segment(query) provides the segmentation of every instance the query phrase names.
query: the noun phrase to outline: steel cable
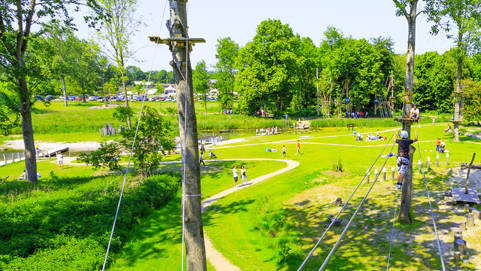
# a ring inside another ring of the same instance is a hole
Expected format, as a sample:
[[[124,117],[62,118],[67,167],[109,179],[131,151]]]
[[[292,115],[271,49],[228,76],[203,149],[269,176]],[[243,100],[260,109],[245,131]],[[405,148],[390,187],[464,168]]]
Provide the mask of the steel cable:
[[[131,162],[132,155],[136,140],[139,126],[146,98],[142,98],[142,104],[135,133],[127,166],[126,173],[125,173],[121,191],[117,208],[111,232],[107,249],[102,268],[102,271],[106,270],[105,269],[112,240],[120,207],[121,201],[123,196],[125,185],[127,178]],[[155,46],[151,67],[148,78],[148,82],[150,82],[151,75],[157,49],[157,46]],[[165,0],[164,11],[162,19],[164,18],[167,1]],[[162,26],[159,30],[159,38],[161,32]],[[126,96],[125,99],[129,99]],[[148,85],[147,88],[148,91]],[[144,94],[147,95],[147,93]]]

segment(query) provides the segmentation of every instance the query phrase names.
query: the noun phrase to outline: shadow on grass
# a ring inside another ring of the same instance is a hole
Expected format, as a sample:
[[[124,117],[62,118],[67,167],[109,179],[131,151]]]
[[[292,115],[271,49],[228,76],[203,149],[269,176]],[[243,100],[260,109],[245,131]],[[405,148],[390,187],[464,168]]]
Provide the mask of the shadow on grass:
[[[386,269],[389,251],[394,210],[397,193],[395,189],[385,189],[369,195],[371,199],[364,203],[336,251],[334,255],[326,266],[326,270],[379,270]],[[415,220],[409,224],[396,222],[394,226],[393,241],[390,262],[390,270],[441,270],[441,262],[422,174],[415,177],[413,188],[413,203],[411,208]],[[327,214],[336,215],[340,208],[315,205],[310,205],[304,201],[288,209],[296,222],[296,229],[300,234],[298,240],[304,249],[304,256],[308,254],[325,230]],[[435,218],[445,265],[449,268],[455,268],[453,261],[453,243],[447,236],[450,227],[459,226],[459,222],[450,214],[439,208],[440,200],[436,195],[447,188],[445,181],[448,176],[430,171],[427,176]],[[351,200],[352,204],[345,209],[339,218],[343,224],[339,227],[333,227],[328,233],[306,265],[303,270],[318,270],[326,258],[360,202],[363,195]],[[297,261],[287,262],[290,270],[296,270],[305,258]],[[468,241],[468,254],[477,255],[479,251],[471,246]],[[463,266],[463,270],[474,270],[474,267]]]

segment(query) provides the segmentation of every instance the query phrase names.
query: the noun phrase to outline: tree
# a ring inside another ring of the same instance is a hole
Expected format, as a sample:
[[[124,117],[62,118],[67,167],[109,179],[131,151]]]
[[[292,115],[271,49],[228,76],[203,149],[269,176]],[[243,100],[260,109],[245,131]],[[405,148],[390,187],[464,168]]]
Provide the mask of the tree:
[[[435,35],[439,34],[442,29],[448,38],[454,39],[457,51],[456,54],[457,63],[456,86],[455,92],[461,93],[461,82],[463,78],[463,61],[468,53],[480,48],[481,44],[480,40],[481,36],[481,0],[459,0],[455,1],[449,0],[434,0],[429,2],[427,10],[429,20],[435,23],[431,29],[431,33]],[[454,142],[459,142],[459,127],[458,116],[459,112],[458,103],[455,103],[454,134]],[[457,36],[452,35],[452,31],[457,31]]]
[[[407,97],[411,97],[414,89],[414,72],[415,50],[416,21],[417,17],[421,12],[417,12],[417,8],[419,0],[393,0],[396,7],[396,15],[405,17],[408,23],[408,45],[405,82],[405,93]],[[411,206],[412,175],[412,156],[410,156],[410,163],[407,168],[405,176],[401,199],[401,205],[398,220],[409,223],[411,220],[409,213]],[[404,108],[403,117],[408,117],[412,106],[412,101],[409,101],[404,104]],[[404,121],[402,123],[403,127],[402,128],[408,132],[409,136],[408,138],[411,138],[411,123]],[[409,11],[406,9],[409,5]]]
[[[193,73],[193,82],[194,92],[197,93],[202,94],[205,108],[205,114],[207,114],[207,95],[209,92],[209,79],[207,73],[206,64],[204,60],[198,62]]]
[[[234,84],[237,71],[235,67],[235,60],[238,54],[239,50],[239,46],[229,37],[216,40],[218,43],[216,46],[217,51],[216,58],[218,61],[215,66],[216,68],[217,80],[215,86],[219,91],[218,101],[222,108],[227,109],[229,106],[233,108],[233,100]]]
[[[128,60],[132,58],[134,53],[131,49],[132,43],[132,39],[142,22],[134,17],[138,6],[138,0],[100,0],[99,3],[105,10],[108,16],[103,22],[105,26],[98,32],[98,37],[108,43],[108,46],[104,45],[103,48],[106,54],[116,65],[119,72],[125,99],[125,106],[128,106],[126,83],[129,81],[125,64]],[[127,124],[129,131],[131,128],[131,123],[130,116],[127,116]]]
[[[175,76],[175,81],[177,84],[177,104],[179,129],[182,152],[183,195],[182,200],[183,210],[183,230],[185,237],[185,247],[187,262],[187,270],[191,270],[206,271],[206,255],[201,207],[201,191],[198,140],[197,124],[195,110],[192,80],[192,70],[190,60],[185,43],[171,42],[169,45],[171,49],[173,60],[170,62]],[[187,1],[183,0],[169,0],[170,6],[170,18],[167,22],[167,27],[171,38],[181,37],[188,38],[187,9],[186,7]],[[186,46],[190,47],[190,43]]]
[[[465,98],[464,113],[464,118],[468,121],[481,121],[481,83],[474,81],[470,79],[465,79],[461,82],[464,87]]]
[[[237,79],[235,83],[235,89],[241,96],[240,105],[244,111],[249,112],[263,107],[264,109],[276,112],[291,101],[296,89],[296,85],[299,81],[297,67],[298,49],[301,42],[300,37],[293,32],[289,25],[282,24],[280,20],[272,20],[270,19],[262,22],[258,27],[253,41],[247,43],[245,47],[241,48],[236,59],[236,66],[238,69]]]
[[[43,24],[51,20],[55,20],[62,21],[68,27],[72,27],[72,19],[67,11],[72,8],[77,11],[80,5],[85,5],[93,9],[93,15],[84,17],[90,26],[95,26],[95,20],[101,18],[101,10],[95,0],[88,0],[82,1],[78,0],[64,1],[32,0],[28,1],[24,0],[4,0],[0,9],[0,71],[3,75],[1,80],[12,83],[19,102],[19,113],[22,119],[22,132],[26,153],[25,162],[27,175],[27,179],[32,182],[37,182],[37,172],[32,122],[31,109],[36,100],[34,97],[40,90],[37,83],[41,82],[45,75],[39,65],[39,56],[29,52],[28,48],[36,46],[35,38],[44,30]]]
[[[82,98],[85,103],[86,95],[92,93],[96,90],[98,85],[101,84],[102,68],[100,54],[99,49],[96,44],[83,40],[78,40],[71,49],[75,52],[75,58],[74,58],[72,66],[75,67],[75,72],[72,72],[70,76],[76,82],[79,87],[77,92]]]
[[[159,83],[157,84],[156,85],[156,94],[159,95],[164,93],[165,91],[164,87]]]
[[[133,154],[132,159],[142,177],[145,178],[153,173],[153,170],[157,168],[164,152],[172,150],[175,146],[175,144],[172,139],[173,137],[173,132],[170,127],[170,121],[166,119],[156,110],[147,106],[145,106],[139,123],[134,124],[138,127],[137,137],[134,146],[133,143],[135,136],[135,129],[129,130],[127,129],[122,132],[122,139],[118,140],[120,145],[127,149],[133,148]]]

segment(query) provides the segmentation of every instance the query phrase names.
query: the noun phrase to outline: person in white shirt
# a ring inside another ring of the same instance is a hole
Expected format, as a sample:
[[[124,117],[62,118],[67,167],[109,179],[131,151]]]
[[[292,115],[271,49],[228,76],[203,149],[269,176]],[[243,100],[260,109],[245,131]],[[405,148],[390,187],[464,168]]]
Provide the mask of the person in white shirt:
[[[59,169],[63,169],[63,156],[59,151],[56,156],[57,156],[57,160],[59,167]]]
[[[234,183],[234,187],[237,187],[237,184],[236,186],[238,179],[238,173],[236,167],[236,165],[234,165],[233,171]]]
[[[244,185],[244,179],[245,181],[245,185],[247,185],[247,181],[246,170],[244,166],[242,164],[241,169],[241,177],[242,181],[241,185]]]
[[[282,157],[286,157],[286,149],[284,144],[282,151]]]
[[[413,108],[411,108],[410,115],[411,118],[413,118],[418,121],[419,127],[420,129],[420,114],[419,110],[416,105],[413,105]]]

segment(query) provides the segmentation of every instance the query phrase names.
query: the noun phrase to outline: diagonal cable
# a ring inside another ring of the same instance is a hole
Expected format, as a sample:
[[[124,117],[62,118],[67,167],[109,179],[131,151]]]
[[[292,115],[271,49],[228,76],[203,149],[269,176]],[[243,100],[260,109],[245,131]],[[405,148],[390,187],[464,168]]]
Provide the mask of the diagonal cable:
[[[136,140],[139,126],[144,106],[145,100],[147,99],[142,99],[142,104],[136,129],[130,153],[126,171],[124,178],[120,195],[118,205],[116,211],[114,220],[111,232],[107,249],[102,268],[102,271],[106,270],[105,269],[112,240],[120,207],[121,201],[123,196],[125,185],[131,162],[132,155]],[[148,83],[150,80],[152,70],[157,48],[157,46],[156,45],[154,52],[151,68],[149,72]],[[162,22],[163,20],[165,12],[167,0],[166,0],[164,8],[164,13],[162,18]],[[159,36],[160,38],[160,33],[162,28],[160,28],[159,31]],[[148,90],[148,85],[147,88]]]
[[[326,235],[327,233],[333,225],[335,221],[339,216],[341,213],[345,208],[350,201],[353,196],[361,185],[365,179],[368,174],[372,169],[391,141],[393,139],[394,135],[393,135],[387,143],[379,155],[366,173],[363,178],[357,186],[354,191],[346,202],[338,213],[335,218],[328,227],[323,234],[314,247],[310,252],[304,261],[299,268],[298,271],[302,270],[302,269],[310,258],[315,250]]]
[[[426,178],[423,164],[421,164],[424,180],[425,185],[428,199],[430,207],[431,217],[432,215],[433,224],[437,241],[438,250],[440,255],[440,259],[442,264],[442,267],[443,271],[447,270],[445,268],[440,241],[438,235],[436,223],[434,216],[434,214],[430,197],[430,195],[428,187]],[[422,161],[422,157],[419,144],[419,140],[418,143],[418,149],[421,161]]]

